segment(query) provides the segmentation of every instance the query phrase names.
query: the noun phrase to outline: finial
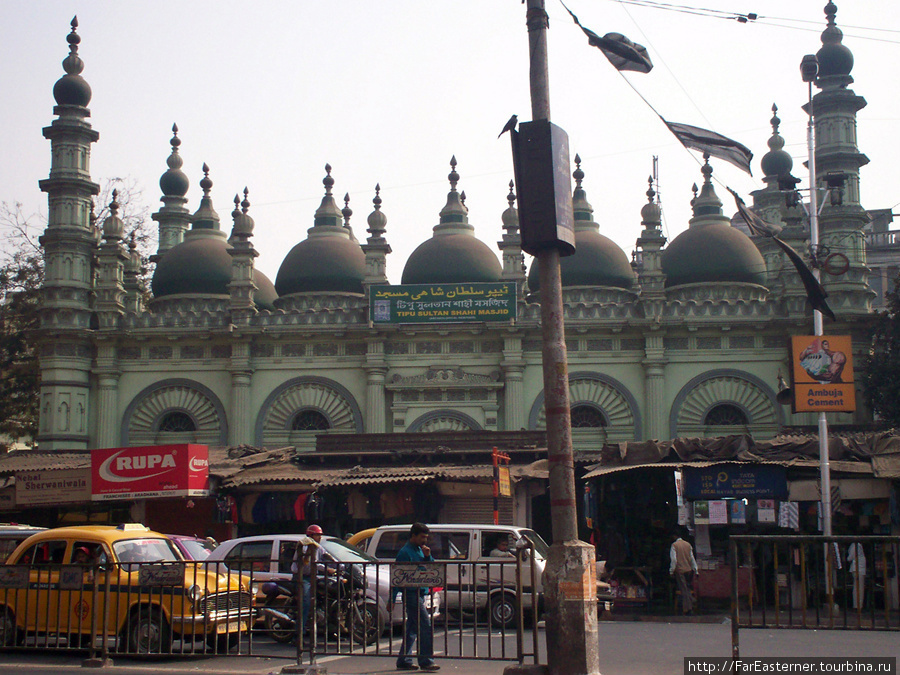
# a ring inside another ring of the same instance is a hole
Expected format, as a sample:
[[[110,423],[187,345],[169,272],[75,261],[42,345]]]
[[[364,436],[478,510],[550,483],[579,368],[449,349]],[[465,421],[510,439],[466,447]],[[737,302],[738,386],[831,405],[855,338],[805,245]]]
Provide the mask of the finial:
[[[326,189],[326,196],[332,196],[331,189],[334,184],[334,180],[331,175],[332,168],[330,164],[326,163],[325,168],[327,176],[323,180],[323,184]]]
[[[777,105],[773,103],[772,108],[773,116],[770,121],[772,125],[773,129],[773,134],[778,134],[779,126],[781,122],[780,118],[778,118],[777,113],[777,109],[778,111]]]
[[[830,0],[827,4],[824,9],[828,22],[828,26],[836,26],[835,16],[837,11],[836,5]]]
[[[64,60],[62,64],[66,73],[70,75],[80,75],[84,68],[84,63],[78,55],[78,46],[82,38],[76,32],[78,25],[77,16],[75,16],[70,23],[71,27],[71,31],[66,38],[70,52]]]
[[[695,202],[697,198],[699,189],[696,183],[694,183],[691,189],[693,193],[693,197],[690,203],[691,203],[692,206]]]
[[[344,227],[349,228],[349,222],[353,212],[349,205],[350,198],[349,197],[349,193],[345,193],[344,200],[345,205],[341,212],[344,219]]]
[[[460,192],[460,200],[464,208],[466,208],[466,212],[468,209],[465,204],[466,198],[466,194],[464,190]]]
[[[652,204],[656,195],[656,193],[653,188],[653,177],[652,175],[648,177],[648,189],[646,193],[648,198],[648,202]]]
[[[508,203],[510,208],[513,208],[514,204],[516,200],[516,196],[514,192],[514,181],[511,179],[509,183],[509,193],[507,196]]]
[[[180,146],[182,141],[177,137],[178,129],[177,124],[173,124],[172,128],[173,136],[170,142],[174,152],[178,152],[178,147]]]
[[[113,217],[117,216],[117,212],[119,208],[119,204],[117,201],[118,192],[116,188],[112,192],[112,200],[109,206],[110,212]]]
[[[709,162],[710,155],[708,152],[704,152],[703,156],[704,158],[704,164],[701,168],[701,172],[704,177],[704,184],[708,184],[711,183],[711,177],[713,170]]]
[[[380,196],[380,185],[378,182],[375,187],[375,196],[373,199],[373,203],[376,210],[381,209],[382,199]]]
[[[210,170],[207,164],[204,162],[202,169],[204,174],[204,178],[199,182],[200,186],[203,190],[205,197],[208,197],[213,183],[209,177],[209,172]]]
[[[235,194],[233,201],[235,206],[231,214],[233,219],[237,219],[241,215],[240,206],[240,198],[238,194]]]
[[[246,214],[249,210],[250,204],[248,197],[249,192],[247,187],[245,186],[243,193],[244,197],[242,201],[241,200],[242,213]]]
[[[460,176],[456,171],[457,161],[454,154],[450,159],[451,171],[448,175],[448,179],[451,185],[451,191],[456,191],[456,185],[459,180]]]
[[[581,184],[584,177],[584,173],[580,167],[581,161],[580,155],[576,153],[574,160],[576,164],[576,169],[573,173],[573,177],[576,181],[576,189],[581,188]]]

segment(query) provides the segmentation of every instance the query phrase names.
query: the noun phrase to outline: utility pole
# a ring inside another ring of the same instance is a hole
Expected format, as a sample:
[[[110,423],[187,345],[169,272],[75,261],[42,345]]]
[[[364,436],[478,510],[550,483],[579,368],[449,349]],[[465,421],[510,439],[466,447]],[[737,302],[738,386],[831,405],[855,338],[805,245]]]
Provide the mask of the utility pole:
[[[594,548],[577,538],[576,498],[563,307],[559,248],[549,247],[539,251],[536,256],[539,272],[542,331],[543,378],[548,450],[550,501],[553,541],[544,577],[545,600],[547,609],[546,627],[549,671],[551,675],[599,675],[595,553]],[[530,87],[533,120],[550,120],[547,32],[549,23],[543,0],[527,0],[526,23],[529,35]]]

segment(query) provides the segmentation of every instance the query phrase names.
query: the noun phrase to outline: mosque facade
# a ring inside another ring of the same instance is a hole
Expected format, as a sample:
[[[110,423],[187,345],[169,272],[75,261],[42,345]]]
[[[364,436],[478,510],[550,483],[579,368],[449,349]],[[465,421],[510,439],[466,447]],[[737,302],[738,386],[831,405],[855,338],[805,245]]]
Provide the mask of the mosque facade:
[[[81,75],[80,39],[73,25],[62,78],[54,85],[55,119],[42,132],[51,143],[51,174],[39,183],[49,202],[48,226],[41,239],[46,268],[39,346],[41,369],[39,449],[72,450],[191,442],[216,446],[295,447],[298,452],[314,452],[318,434],[540,430],[544,425],[539,282],[536,267],[525,268],[513,185],[501,216],[504,235],[494,248],[478,238],[458,186],[460,176],[452,159],[448,195],[432,234],[405,261],[402,285],[447,286],[489,283],[515,288],[516,319],[499,322],[372,323],[369,289],[385,286],[391,228],[377,188],[364,239],[349,226],[351,212],[334,201],[331,167],[326,166],[323,198],[306,236],[286,256],[273,282],[254,267],[253,224],[248,194],[235,200],[229,223],[214,209],[212,173],[204,166],[200,207],[190,212],[177,128],[160,185],[162,206],[152,216],[160,231],[150,295],[139,286],[140,260],[113,203],[100,231],[91,221],[92,199],[100,190],[90,175],[90,153],[98,135],[89,122],[90,87]],[[789,336],[812,333],[812,310],[793,266],[773,242],[749,236],[742,222],[733,222],[713,184],[714,166],[707,160],[697,178],[689,228],[668,242],[662,233],[660,207],[651,181],[640,216],[643,228],[632,259],[602,232],[588,198],[589,179],[576,156],[574,178],[575,254],[561,261],[574,446],[587,451],[604,443],[743,433],[769,439],[786,426],[815,425],[814,413],[795,414],[776,400],[779,377],[789,377]],[[844,254],[839,274],[822,273],[829,303],[838,318],[825,332],[863,338],[875,295],[869,282],[864,229],[869,219],[859,199],[859,169],[868,161],[856,145],[856,114],[866,102],[851,89],[852,55],[843,43],[829,2],[813,102],[816,123],[818,187],[831,189],[820,215],[821,243]],[[752,194],[752,208],[767,221],[782,226],[782,238],[804,255],[810,232],[775,115],[769,149],[762,159],[765,187]],[[853,425],[868,421],[863,409],[833,415],[831,423]]]

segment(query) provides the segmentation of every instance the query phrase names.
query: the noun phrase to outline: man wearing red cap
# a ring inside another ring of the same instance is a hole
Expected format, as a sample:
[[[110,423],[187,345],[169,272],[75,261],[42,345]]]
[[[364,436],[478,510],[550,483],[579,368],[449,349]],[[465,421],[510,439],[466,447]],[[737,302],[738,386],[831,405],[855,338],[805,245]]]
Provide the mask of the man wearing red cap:
[[[320,545],[323,533],[322,528],[316,524],[312,524],[307,527],[306,535],[312,539],[316,545],[305,545],[298,543],[292,563],[291,570],[294,575],[300,574],[303,588],[303,611],[300,620],[300,631],[304,630],[306,618],[308,617],[311,605],[311,575],[324,568],[321,563],[324,558],[324,550]]]

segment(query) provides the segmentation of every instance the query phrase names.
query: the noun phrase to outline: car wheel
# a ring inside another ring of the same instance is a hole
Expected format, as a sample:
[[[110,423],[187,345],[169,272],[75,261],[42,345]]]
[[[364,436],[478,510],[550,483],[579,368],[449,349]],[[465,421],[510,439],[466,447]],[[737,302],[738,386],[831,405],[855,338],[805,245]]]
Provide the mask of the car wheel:
[[[4,647],[16,645],[21,643],[23,637],[16,625],[15,616],[11,609],[4,608],[0,610],[0,646]]]
[[[171,636],[167,621],[163,618],[158,609],[151,609],[143,608],[131,617],[128,628],[128,650],[133,653],[140,654],[169,654],[171,643]]]
[[[495,595],[491,598],[489,610],[491,626],[500,628],[509,629],[513,628],[515,624],[517,616],[517,607],[515,597],[508,593],[500,593]]]
[[[237,648],[240,643],[241,634],[237,632],[218,635],[208,635],[206,639],[209,649],[219,654],[225,654]]]

